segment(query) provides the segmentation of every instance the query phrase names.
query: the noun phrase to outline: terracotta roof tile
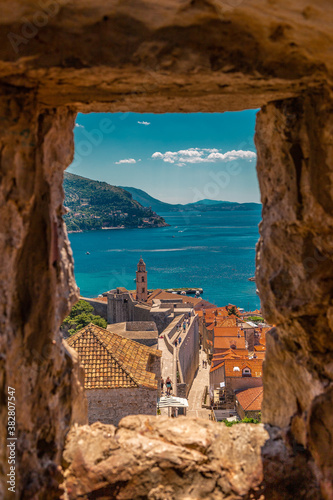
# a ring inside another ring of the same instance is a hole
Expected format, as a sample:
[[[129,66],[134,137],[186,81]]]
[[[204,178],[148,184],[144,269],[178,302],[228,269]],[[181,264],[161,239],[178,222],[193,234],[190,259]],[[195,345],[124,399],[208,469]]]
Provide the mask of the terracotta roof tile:
[[[219,349],[227,349],[231,348],[236,349],[245,349],[245,341],[244,337],[238,338],[240,337],[215,337],[214,340],[214,348]],[[231,347],[234,346],[236,347]]]
[[[146,370],[150,355],[161,357],[161,351],[156,350],[120,336],[95,325],[89,324],[67,340],[69,345],[75,349],[78,353],[85,370],[85,389],[102,388],[135,387],[140,385],[152,388],[156,388],[158,382],[154,374]]]
[[[263,361],[258,359],[252,359],[230,360],[228,359],[224,361],[225,365],[225,373],[226,377],[242,377],[242,372],[244,368],[250,368],[252,377],[262,377],[262,365]],[[234,370],[234,368],[239,368],[239,370]]]
[[[100,302],[104,302],[107,303],[107,299],[108,301],[107,297],[106,297],[102,296],[104,297],[99,297],[92,299]]]
[[[257,352],[257,350],[255,353],[256,359],[260,359],[264,360],[265,359],[266,351],[261,352]]]
[[[237,326],[237,324],[236,317],[234,316],[230,317],[228,317],[222,320],[217,326],[222,327],[233,327]]]
[[[263,398],[263,385],[258,387],[252,388],[237,393],[237,399],[242,407],[245,411],[261,411],[262,404]]]
[[[236,326],[232,326],[222,327],[216,326],[214,329],[214,337],[237,337],[238,333],[243,337],[244,337],[244,333]]]

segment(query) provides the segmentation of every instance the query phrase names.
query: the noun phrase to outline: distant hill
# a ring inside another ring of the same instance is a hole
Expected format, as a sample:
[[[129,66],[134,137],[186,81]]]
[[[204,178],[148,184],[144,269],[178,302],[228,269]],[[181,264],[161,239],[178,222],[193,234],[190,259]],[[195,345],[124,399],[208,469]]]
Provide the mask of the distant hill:
[[[107,228],[112,227],[120,228],[157,227],[166,226],[164,219],[156,214],[152,209],[142,206],[138,201],[134,200],[131,194],[122,188],[113,186],[105,182],[94,181],[84,177],[65,172],[64,177],[65,206],[69,211],[64,217],[69,232],[76,231]]]
[[[257,210],[261,208],[261,204],[255,203],[242,203],[223,201],[204,199],[194,203],[184,204],[170,204],[159,200],[151,196],[143,190],[131,187],[122,187],[127,191],[132,194],[133,198],[145,207],[149,207],[153,210],[159,212],[177,212],[197,210],[202,212],[213,211],[226,211],[243,210],[247,211],[252,210]]]
[[[175,205],[163,202],[151,196],[143,190],[137,188],[129,187],[122,187],[127,191],[132,194],[133,198],[145,207],[151,207],[153,211],[165,212],[178,211],[182,205]]]

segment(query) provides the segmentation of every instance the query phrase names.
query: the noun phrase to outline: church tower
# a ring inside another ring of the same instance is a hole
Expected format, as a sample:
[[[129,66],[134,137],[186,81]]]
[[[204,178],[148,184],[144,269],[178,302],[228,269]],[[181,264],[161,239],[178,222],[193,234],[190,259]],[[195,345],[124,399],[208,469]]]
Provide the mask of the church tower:
[[[136,294],[137,300],[141,301],[146,302],[148,297],[147,282],[147,276],[146,265],[141,257],[137,266],[136,277]]]

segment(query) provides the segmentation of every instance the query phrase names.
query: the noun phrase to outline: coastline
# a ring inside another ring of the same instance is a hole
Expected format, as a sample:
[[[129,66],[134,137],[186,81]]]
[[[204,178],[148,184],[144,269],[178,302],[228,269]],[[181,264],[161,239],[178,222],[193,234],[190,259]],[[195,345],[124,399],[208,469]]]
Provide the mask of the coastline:
[[[105,230],[111,230],[132,229],[155,229],[163,227],[170,227],[170,224],[163,224],[155,226],[148,225],[148,226],[128,227],[123,226],[113,227],[104,227],[88,229],[70,230],[67,229],[67,234],[71,234],[96,231]]]

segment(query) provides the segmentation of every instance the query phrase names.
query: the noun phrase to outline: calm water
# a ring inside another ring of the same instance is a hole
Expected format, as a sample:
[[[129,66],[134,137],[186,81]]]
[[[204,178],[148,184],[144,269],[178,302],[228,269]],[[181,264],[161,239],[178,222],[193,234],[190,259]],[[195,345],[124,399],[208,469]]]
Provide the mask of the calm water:
[[[204,290],[202,297],[219,306],[233,303],[248,310],[260,307],[255,284],[247,279],[255,274],[255,246],[258,239],[258,225],[261,219],[261,210],[244,212],[208,213],[162,214],[171,227],[152,229],[138,229],[106,230],[69,234],[74,256],[76,281],[83,296],[92,297],[118,286],[134,289],[135,285],[134,281],[137,261],[142,256],[147,266],[149,288],[200,287]],[[85,255],[88,250],[91,255]]]

